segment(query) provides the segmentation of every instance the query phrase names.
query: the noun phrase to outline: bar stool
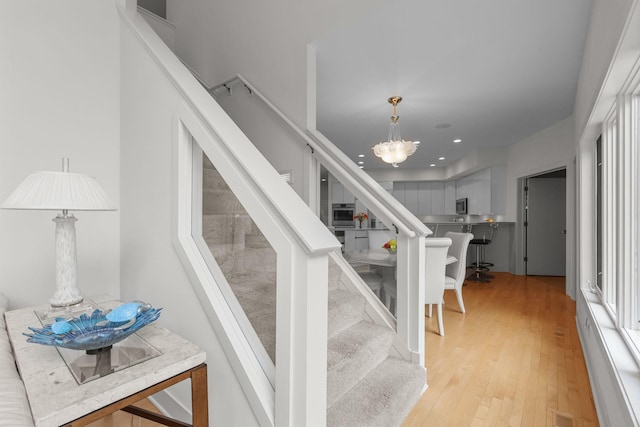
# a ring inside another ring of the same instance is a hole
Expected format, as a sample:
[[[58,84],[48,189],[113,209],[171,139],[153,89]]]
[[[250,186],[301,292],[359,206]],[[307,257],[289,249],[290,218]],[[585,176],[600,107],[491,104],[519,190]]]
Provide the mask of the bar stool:
[[[475,261],[469,267],[474,271],[466,280],[483,283],[489,282],[494,276],[488,274],[489,268],[490,267],[494,266],[494,264],[486,261],[484,257],[485,253],[485,247],[492,242],[493,235],[498,225],[499,224],[491,223],[489,225],[489,238],[485,235],[481,238],[475,238],[471,240],[469,244],[475,246]]]

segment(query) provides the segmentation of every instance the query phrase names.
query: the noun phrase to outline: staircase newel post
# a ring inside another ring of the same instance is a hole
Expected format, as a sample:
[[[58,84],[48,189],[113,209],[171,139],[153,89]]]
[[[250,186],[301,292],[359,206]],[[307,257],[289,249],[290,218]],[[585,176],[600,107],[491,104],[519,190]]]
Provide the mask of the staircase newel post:
[[[419,236],[409,237],[400,233],[397,237],[397,301],[396,312],[398,337],[405,343],[414,363],[424,366],[424,328],[425,258],[425,236]]]
[[[275,423],[276,427],[313,426],[326,427],[327,393],[328,269],[328,253],[310,255],[305,253],[299,248],[293,248],[290,258],[279,252],[278,257],[277,299],[276,314],[276,364]]]

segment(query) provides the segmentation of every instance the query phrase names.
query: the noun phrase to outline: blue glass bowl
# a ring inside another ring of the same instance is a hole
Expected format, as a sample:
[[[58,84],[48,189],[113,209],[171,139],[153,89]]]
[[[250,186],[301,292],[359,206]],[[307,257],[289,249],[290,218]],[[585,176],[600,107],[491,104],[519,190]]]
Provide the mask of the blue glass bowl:
[[[28,342],[61,347],[76,350],[94,350],[111,346],[127,337],[143,327],[158,319],[162,308],[156,309],[147,304],[140,304],[137,315],[123,321],[111,321],[107,318],[107,314],[97,308],[91,315],[81,314],[79,318],[65,319],[57,318],[55,323],[39,329],[30,327],[32,334],[24,333]]]

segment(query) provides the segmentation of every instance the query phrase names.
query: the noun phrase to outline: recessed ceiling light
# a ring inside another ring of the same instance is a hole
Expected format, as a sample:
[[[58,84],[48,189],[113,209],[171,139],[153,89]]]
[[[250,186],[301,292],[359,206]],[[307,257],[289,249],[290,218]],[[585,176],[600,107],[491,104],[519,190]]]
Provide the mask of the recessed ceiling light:
[[[462,141],[461,139],[457,138],[458,139],[454,139],[453,142],[454,143],[461,143]]]
[[[439,157],[438,160],[445,160],[445,157]]]
[[[327,181],[326,178],[322,178],[321,180],[322,182],[326,182]]]
[[[365,168],[363,166],[359,166],[360,170],[361,169]]]
[[[418,145],[422,142],[418,141],[415,141],[413,143],[416,145]]]
[[[366,156],[363,154],[359,154],[358,156],[359,158],[363,158]]]
[[[365,163],[363,161],[359,161],[358,164],[362,165]]]
[[[437,164],[434,163],[430,164],[430,167],[435,167],[436,165]]]

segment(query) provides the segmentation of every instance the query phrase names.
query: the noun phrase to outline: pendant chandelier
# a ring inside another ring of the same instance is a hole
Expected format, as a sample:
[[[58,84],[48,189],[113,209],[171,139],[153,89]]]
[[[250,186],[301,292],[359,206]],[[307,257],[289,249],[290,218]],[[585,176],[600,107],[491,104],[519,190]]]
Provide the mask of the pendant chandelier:
[[[402,97],[396,96],[388,98],[388,102],[393,105],[393,116],[391,116],[391,123],[389,129],[388,141],[376,144],[373,148],[374,154],[385,162],[392,164],[393,167],[398,167],[398,164],[404,161],[416,151],[419,141],[406,141],[401,138],[397,112],[397,105],[402,101]]]

